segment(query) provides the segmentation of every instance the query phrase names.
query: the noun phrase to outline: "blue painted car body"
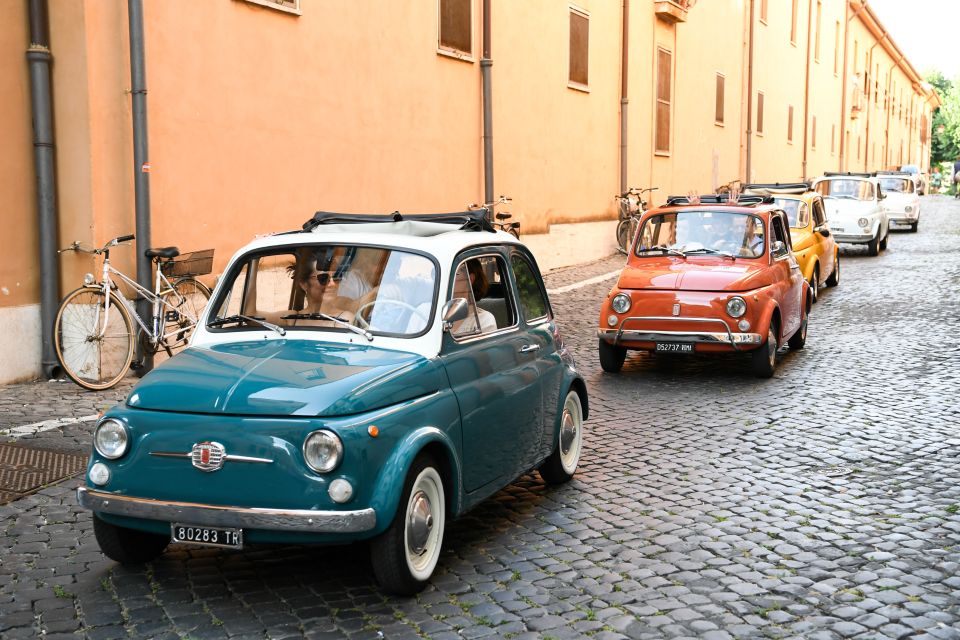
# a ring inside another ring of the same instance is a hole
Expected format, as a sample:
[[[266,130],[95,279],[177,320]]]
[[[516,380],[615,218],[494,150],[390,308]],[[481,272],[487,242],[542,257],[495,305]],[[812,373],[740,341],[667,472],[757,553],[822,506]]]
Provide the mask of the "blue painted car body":
[[[361,531],[295,531],[253,527],[244,530],[244,541],[278,543],[337,543],[380,536],[394,520],[406,478],[417,456],[428,450],[441,468],[450,515],[461,514],[528,471],[535,469],[557,449],[565,399],[570,390],[579,394],[585,418],[587,410],[586,386],[558,332],[548,302],[545,315],[528,322],[514,298],[515,324],[481,339],[457,340],[437,321],[437,349],[434,355],[377,346],[377,340],[333,339],[291,331],[282,337],[261,330],[220,342],[214,332],[145,376],[122,403],[103,416],[124,424],[130,446],[121,458],[109,461],[94,449],[88,469],[87,490],[151,501],[276,510],[315,510],[319,512],[374,510],[374,524]],[[332,431],[342,440],[343,458],[334,471],[319,474],[305,463],[303,449],[306,435],[321,429]],[[473,255],[498,256],[503,265],[520,258],[528,262],[547,301],[534,260],[522,245],[487,243],[460,249],[439,261],[453,271],[458,261]],[[198,442],[218,442],[230,455],[268,462],[227,462],[213,474],[196,468],[187,455]],[[106,509],[97,511],[98,518],[120,527],[169,535],[169,520],[135,517]],[[347,504],[337,504],[329,493],[332,481],[346,479],[356,491]],[[102,487],[89,481],[89,470],[98,462],[110,466],[110,481]],[[501,285],[516,297],[517,284],[512,273]],[[450,291],[449,274],[442,274],[441,291]]]

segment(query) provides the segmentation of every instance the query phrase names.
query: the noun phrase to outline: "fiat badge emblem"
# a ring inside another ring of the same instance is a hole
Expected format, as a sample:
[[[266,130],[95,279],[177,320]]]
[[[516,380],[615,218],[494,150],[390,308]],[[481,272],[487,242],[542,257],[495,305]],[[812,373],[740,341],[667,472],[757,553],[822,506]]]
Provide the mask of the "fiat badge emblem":
[[[223,445],[215,442],[202,442],[194,445],[191,452],[191,461],[193,466],[202,471],[209,472],[216,471],[222,468],[225,457],[225,449]]]

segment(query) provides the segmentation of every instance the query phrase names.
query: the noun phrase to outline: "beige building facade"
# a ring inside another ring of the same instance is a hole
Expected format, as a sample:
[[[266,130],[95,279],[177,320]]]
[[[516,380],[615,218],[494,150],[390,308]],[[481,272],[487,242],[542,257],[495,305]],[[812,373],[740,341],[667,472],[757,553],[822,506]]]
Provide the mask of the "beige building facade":
[[[670,194],[706,193],[734,179],[788,181],[811,178],[827,170],[874,170],[909,163],[929,168],[930,116],[938,101],[865,3],[858,0],[523,0],[410,0],[405,2],[304,0],[130,0],[143,4],[150,155],[151,245],[217,249],[214,277],[234,251],[257,235],[297,228],[315,211],[384,212],[454,211],[484,200],[483,15],[489,11],[493,193],[509,195],[524,237],[545,270],[612,254],[616,213],[615,194],[624,186],[659,187],[651,201],[658,205]],[[95,246],[135,229],[128,1],[119,0],[54,0],[48,6],[55,139],[58,245],[78,240]],[[40,272],[30,84],[26,56],[30,41],[27,0],[0,0],[0,139],[0,194],[4,195],[3,223],[11,240],[0,274],[0,383],[41,375]],[[59,256],[60,295],[74,289],[96,264],[87,256],[68,253]],[[137,246],[113,252],[114,264],[132,275]]]

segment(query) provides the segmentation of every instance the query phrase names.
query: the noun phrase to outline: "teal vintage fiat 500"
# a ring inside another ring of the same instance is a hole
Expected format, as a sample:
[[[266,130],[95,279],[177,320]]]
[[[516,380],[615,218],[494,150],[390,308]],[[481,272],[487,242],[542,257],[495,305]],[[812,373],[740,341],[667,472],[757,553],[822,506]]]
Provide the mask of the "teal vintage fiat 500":
[[[510,234],[492,231],[482,211],[436,216],[348,216],[319,213],[299,231],[257,239],[231,258],[188,348],[144,377],[122,404],[111,409],[97,422],[85,486],[78,489],[79,504],[92,510],[95,535],[104,554],[121,563],[143,563],[160,555],[171,541],[239,549],[248,543],[339,543],[369,539],[373,570],[382,588],[393,593],[412,594],[423,588],[436,568],[447,522],[534,468],[550,484],[569,481],[578,466],[588,405],[585,384],[560,336],[536,262],[528,249]]]

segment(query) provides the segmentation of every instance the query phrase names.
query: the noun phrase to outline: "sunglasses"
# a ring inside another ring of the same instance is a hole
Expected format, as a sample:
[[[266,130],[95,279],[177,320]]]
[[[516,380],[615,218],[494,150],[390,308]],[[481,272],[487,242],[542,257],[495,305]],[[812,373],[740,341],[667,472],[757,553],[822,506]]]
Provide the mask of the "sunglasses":
[[[320,286],[325,286],[329,283],[331,279],[337,282],[341,282],[343,275],[335,272],[331,274],[331,272],[320,272],[316,274],[316,279]]]

